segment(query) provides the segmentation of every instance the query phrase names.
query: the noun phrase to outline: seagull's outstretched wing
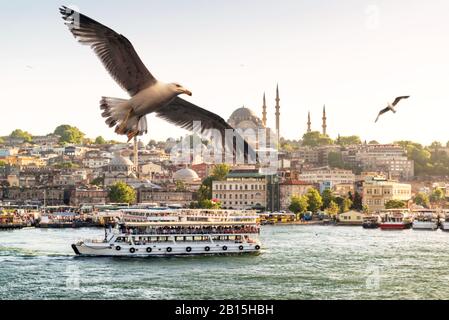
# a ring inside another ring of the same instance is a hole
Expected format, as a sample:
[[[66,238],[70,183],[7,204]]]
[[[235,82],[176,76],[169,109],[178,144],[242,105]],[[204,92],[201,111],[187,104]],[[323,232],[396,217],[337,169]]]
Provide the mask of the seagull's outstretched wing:
[[[156,82],[155,78],[150,73],[141,60],[128,39],[109,28],[84,15],[62,5],[60,12],[67,25],[74,36],[80,43],[91,46],[105,67],[118,84],[132,96]]]
[[[390,111],[391,111],[390,107],[388,107],[380,111],[376,119],[375,123],[377,123],[381,115],[382,115]]]
[[[401,97],[397,97],[393,103],[392,105],[395,106],[403,99],[407,99],[411,96],[399,96]]]
[[[168,105],[163,108],[156,111],[155,112],[157,116],[184,129],[192,131],[193,130],[194,122],[201,122],[201,132],[204,133],[211,129],[215,129],[219,131],[223,139],[226,137],[226,130],[235,130],[226,121],[219,116],[211,112],[197,106],[181,98],[177,97]],[[246,160],[249,154],[256,155],[254,149],[244,139],[244,154]],[[234,153],[236,147],[234,143]]]

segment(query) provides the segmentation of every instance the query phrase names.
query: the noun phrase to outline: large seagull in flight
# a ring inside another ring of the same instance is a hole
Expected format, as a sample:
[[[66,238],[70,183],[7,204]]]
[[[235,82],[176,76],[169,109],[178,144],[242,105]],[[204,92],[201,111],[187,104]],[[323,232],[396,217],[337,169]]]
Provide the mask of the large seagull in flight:
[[[130,100],[107,97],[102,97],[100,106],[103,111],[102,116],[106,119],[106,123],[111,128],[115,126],[115,133],[128,136],[129,141],[136,136],[148,133],[146,114],[154,113],[159,117],[184,129],[192,131],[194,122],[201,122],[201,133],[213,129],[219,130],[224,140],[226,130],[233,129],[226,121],[219,116],[195,105],[178,96],[184,94],[191,96],[191,92],[178,83],[165,83],[158,80],[154,77],[142,62],[129,40],[111,29],[88,17],[65,6],[61,6],[60,12],[67,25],[74,36],[79,42],[92,48],[107,70],[114,79],[130,96]],[[244,156],[247,160],[249,152],[255,155],[254,149],[244,140]],[[237,143],[233,144],[233,150],[235,155]]]
[[[392,104],[388,104],[388,107],[385,108],[380,111],[375,121],[375,123],[377,123],[381,115],[386,114],[384,113],[391,112],[395,113],[397,112],[395,108],[397,105],[401,100],[410,98],[410,96],[400,96],[399,98],[398,96]]]

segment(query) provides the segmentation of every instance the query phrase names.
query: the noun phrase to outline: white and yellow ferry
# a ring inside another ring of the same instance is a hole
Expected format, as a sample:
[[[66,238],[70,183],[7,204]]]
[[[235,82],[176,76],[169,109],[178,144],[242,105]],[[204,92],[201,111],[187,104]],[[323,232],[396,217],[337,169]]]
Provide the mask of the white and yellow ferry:
[[[104,238],[96,240],[82,240],[71,246],[77,255],[86,256],[134,256],[138,257],[161,256],[188,255],[230,254],[245,253],[258,253],[262,247],[259,240],[260,228],[256,211],[224,210],[182,209],[180,210],[126,210],[123,221],[114,228],[106,229]]]

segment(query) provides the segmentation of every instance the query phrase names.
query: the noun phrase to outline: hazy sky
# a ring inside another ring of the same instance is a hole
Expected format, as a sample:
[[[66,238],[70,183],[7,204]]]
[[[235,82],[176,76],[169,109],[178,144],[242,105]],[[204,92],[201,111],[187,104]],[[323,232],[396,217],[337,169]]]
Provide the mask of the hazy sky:
[[[266,90],[270,125],[274,126],[275,83],[279,82],[281,94],[281,134],[287,138],[298,139],[306,129],[307,111],[311,110],[313,127],[320,130],[322,105],[326,103],[328,114],[328,131],[331,136],[357,134],[364,139],[385,142],[401,139],[409,139],[427,143],[435,140],[448,141],[449,73],[449,2],[445,0],[307,0],[276,1],[256,0],[86,1],[81,0],[65,5],[75,5],[84,13],[123,34],[130,40],[151,72],[161,80],[179,82],[194,92],[189,100],[228,119],[234,109],[244,105],[261,114],[262,95]],[[48,134],[59,124],[73,124],[92,137],[102,135],[110,139],[119,139],[106,125],[100,115],[99,100],[103,96],[127,98],[127,94],[113,81],[90,49],[77,43],[64,25],[58,11],[61,1],[16,1],[3,1],[0,16],[0,77],[1,135],[9,134],[14,128],[23,128],[35,134]],[[185,132],[157,118],[149,117],[149,133],[143,140],[182,136]],[[375,126],[374,121],[378,111],[398,95],[412,95],[411,99],[401,104],[396,115],[388,114]]]

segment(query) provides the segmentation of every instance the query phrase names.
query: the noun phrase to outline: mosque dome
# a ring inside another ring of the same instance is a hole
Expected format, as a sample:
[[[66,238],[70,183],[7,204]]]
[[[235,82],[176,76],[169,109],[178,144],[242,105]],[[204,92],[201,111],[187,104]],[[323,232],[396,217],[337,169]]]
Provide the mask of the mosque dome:
[[[120,155],[121,154],[116,154],[109,164],[109,165],[114,166],[133,166],[133,162],[128,158],[126,158]]]
[[[185,168],[185,169],[178,170],[178,171],[174,173],[173,177],[175,181],[179,181],[187,183],[192,183],[200,180],[198,175],[194,170]]]
[[[234,111],[228,121],[228,122],[232,127],[240,129],[250,129],[248,128],[256,129],[264,127],[262,121],[250,108],[243,107]]]

